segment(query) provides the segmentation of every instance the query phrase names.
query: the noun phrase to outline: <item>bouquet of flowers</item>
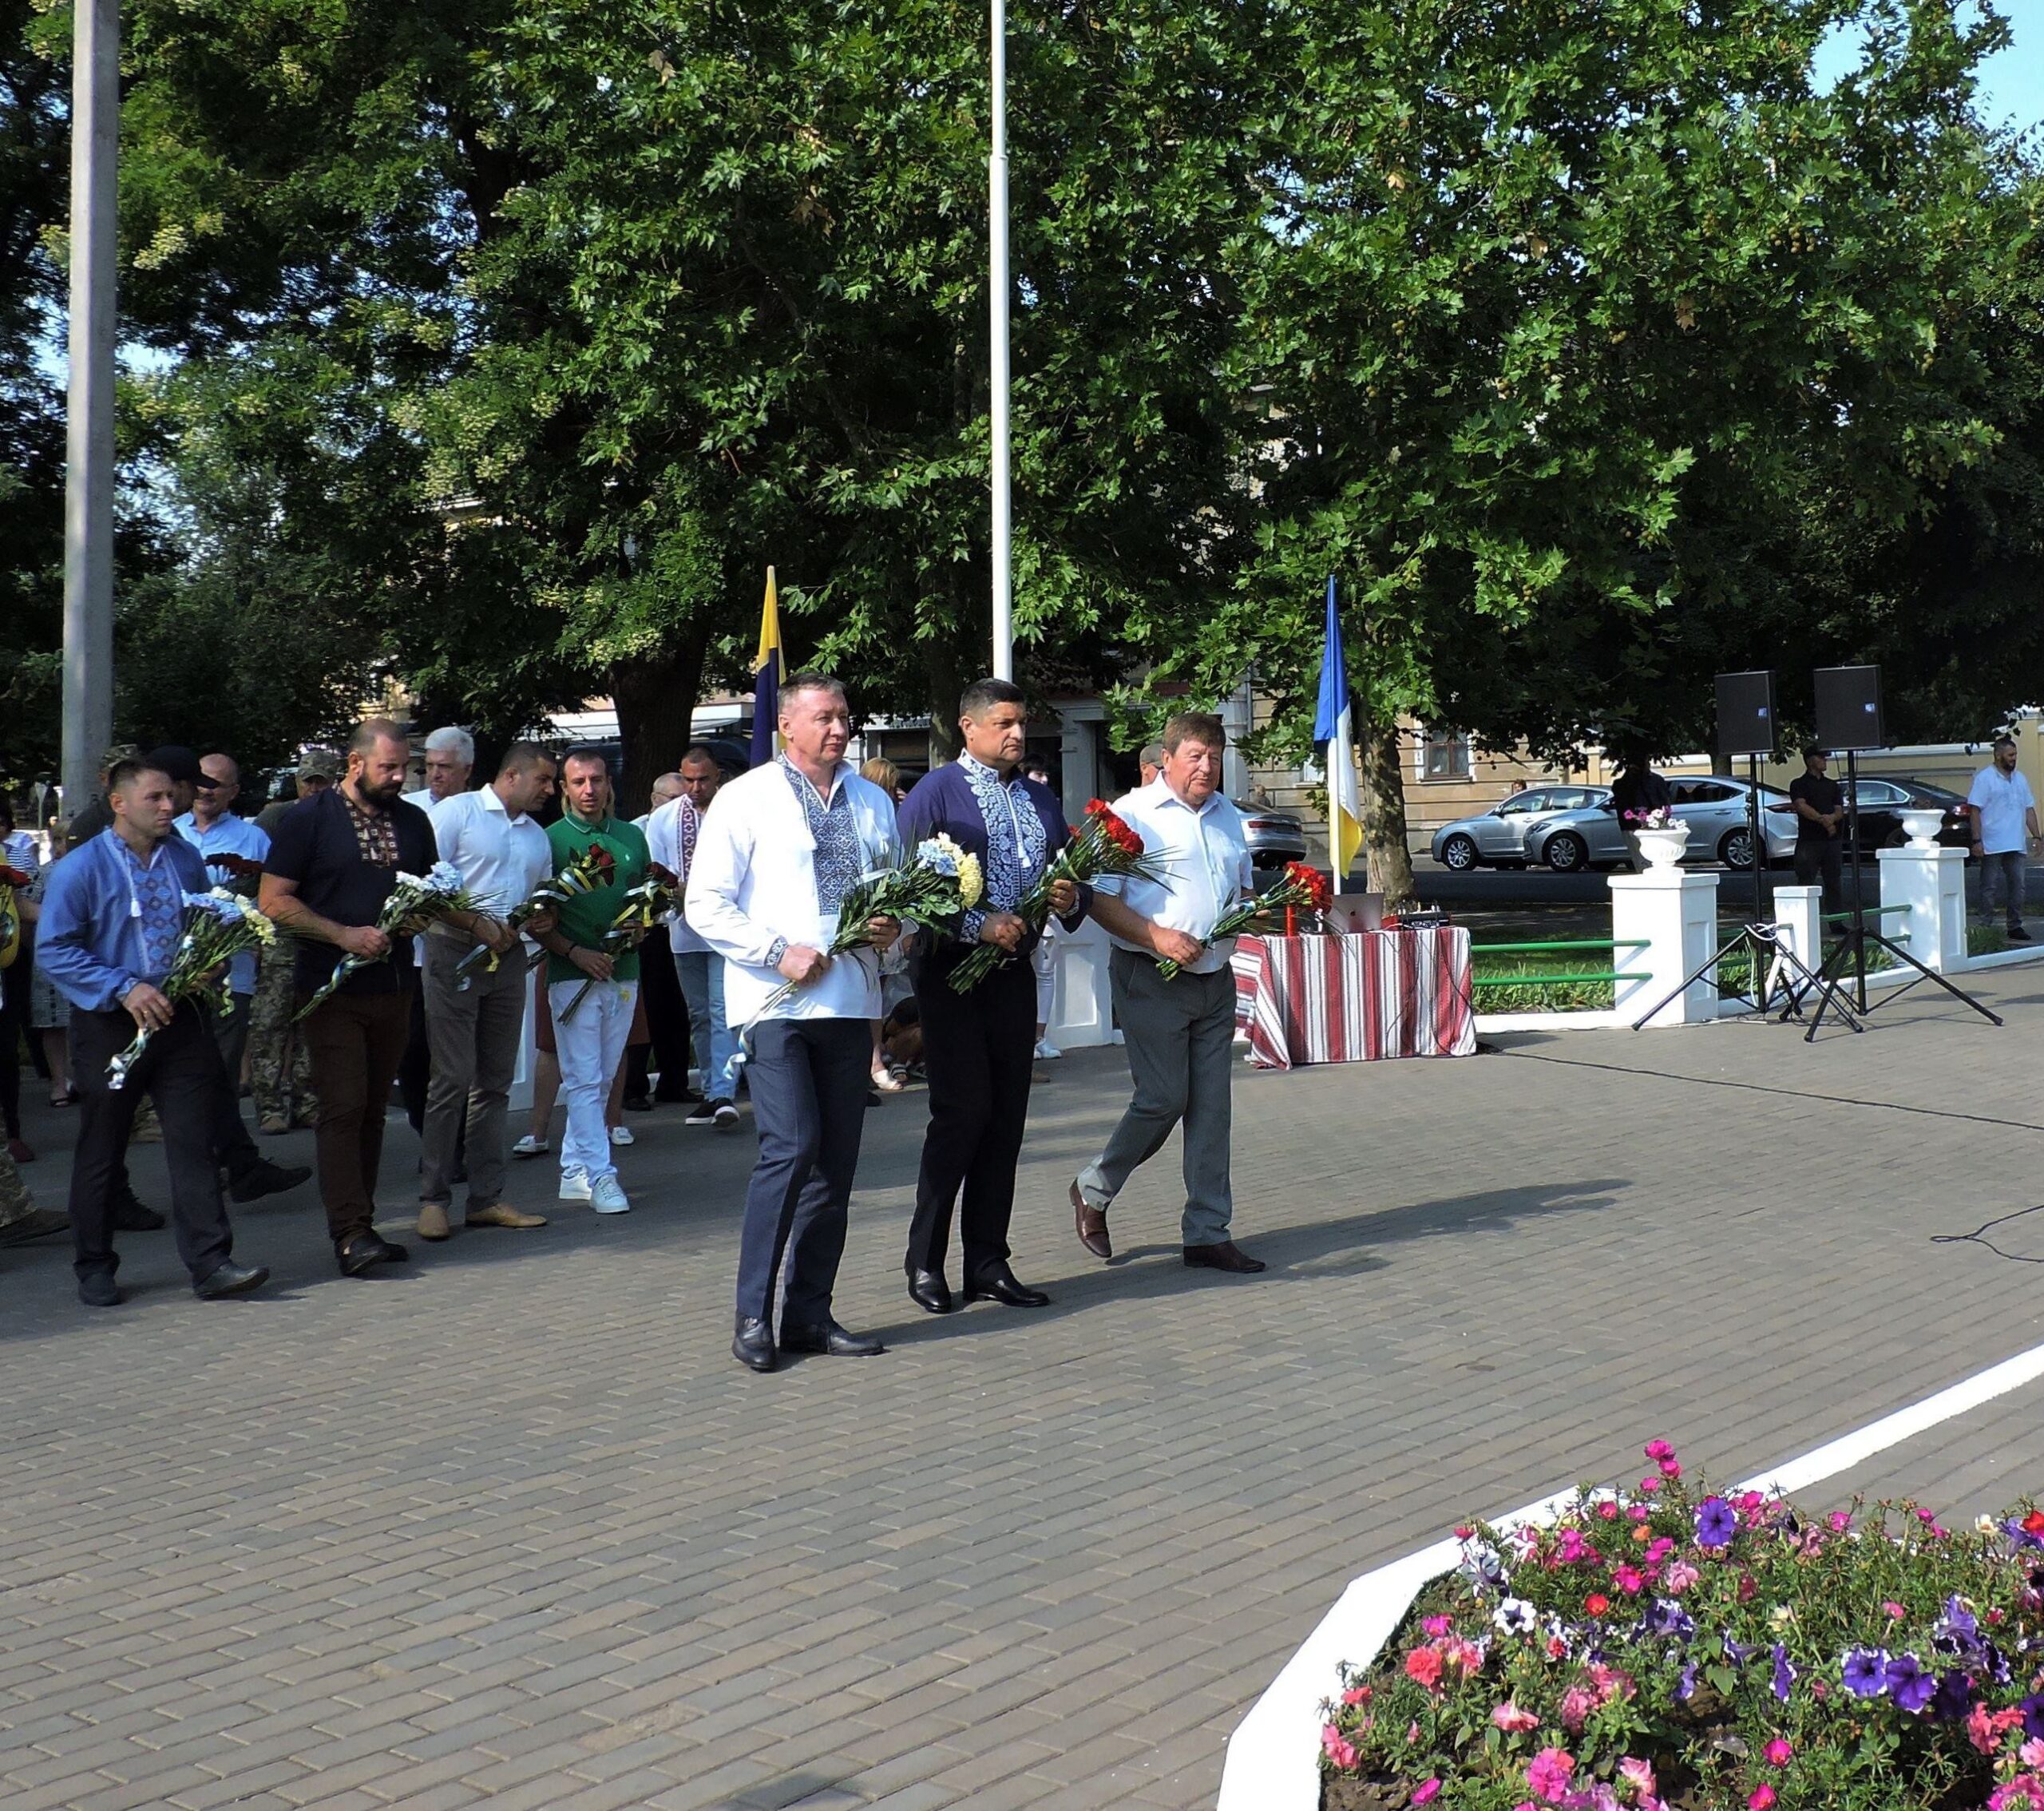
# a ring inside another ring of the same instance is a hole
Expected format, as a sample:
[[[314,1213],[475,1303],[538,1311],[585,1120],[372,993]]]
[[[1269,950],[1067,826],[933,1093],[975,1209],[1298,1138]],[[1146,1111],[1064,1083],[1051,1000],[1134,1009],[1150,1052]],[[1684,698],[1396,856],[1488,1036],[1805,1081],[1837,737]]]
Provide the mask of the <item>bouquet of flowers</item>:
[[[557,908],[568,899],[609,885],[616,870],[615,858],[602,845],[593,843],[561,871],[539,884],[527,898],[506,914],[503,921],[512,932],[519,932],[534,917]],[[501,955],[485,944],[480,944],[464,955],[456,966],[457,991],[465,991],[473,983],[474,969],[480,965],[485,973],[494,974],[500,965]]]
[[[418,934],[431,920],[450,910],[473,910],[475,902],[463,886],[460,873],[450,863],[437,862],[423,878],[399,872],[395,886],[379,913],[374,927],[395,944],[398,939]],[[294,1020],[303,1020],[324,1002],[351,974],[370,965],[372,961],[389,959],[388,953],[382,958],[366,958],[347,953],[338,961],[331,976],[294,1016]]]
[[[205,894],[184,894],[185,920],[172,965],[160,991],[173,1003],[188,997],[213,1006],[224,1016],[232,1011],[232,999],[220,985],[222,971],[236,954],[273,945],[277,935],[275,926],[244,897],[226,888],[216,888]],[[143,1028],[129,1046],[111,1059],[108,1064],[109,1088],[121,1089],[153,1033]]]
[[[946,929],[984,896],[984,877],[979,860],[941,832],[919,844],[906,862],[870,871],[846,892],[841,902],[838,929],[826,953],[834,957],[866,945],[868,921],[875,917],[892,917],[909,928]],[[769,996],[754,1021],[769,1017],[798,986],[788,981]]]
[[[22,925],[16,896],[18,889],[25,889],[34,884],[32,877],[9,865],[0,863],[0,968],[10,965],[18,948]]]
[[[1224,909],[1204,941],[1209,945],[1238,934],[1271,915],[1298,909],[1324,913],[1332,903],[1331,886],[1317,871],[1300,862],[1288,862],[1281,878],[1264,891]],[[1179,963],[1165,957],[1157,965],[1165,979],[1175,978],[1182,970]]]
[[[1664,806],[1647,810],[1630,810],[1624,814],[1624,823],[1630,829],[1635,830],[1673,829],[1682,824],[1682,821],[1678,818],[1670,806]]]
[[[679,878],[660,863],[652,863],[647,878],[625,893],[616,914],[603,936],[602,953],[613,956],[634,945],[652,927],[674,909],[678,900]],[[558,1016],[562,1024],[571,1019],[595,983],[593,979],[585,981]]]
[[[1095,798],[1085,807],[1083,826],[1073,826],[1070,842],[1050,860],[1043,875],[1025,894],[1016,909],[1033,933],[1040,934],[1049,921],[1051,890],[1060,879],[1084,886],[1104,875],[1131,875],[1154,880],[1161,878],[1169,865],[1163,858],[1146,855],[1141,837],[1103,800]],[[958,963],[951,971],[949,985],[961,993],[969,991],[1000,967],[1015,959],[1012,953],[995,945],[980,945]]]
[[[263,862],[224,850],[202,857],[208,868],[217,876],[213,890],[230,892],[250,899],[256,896],[263,870]]]

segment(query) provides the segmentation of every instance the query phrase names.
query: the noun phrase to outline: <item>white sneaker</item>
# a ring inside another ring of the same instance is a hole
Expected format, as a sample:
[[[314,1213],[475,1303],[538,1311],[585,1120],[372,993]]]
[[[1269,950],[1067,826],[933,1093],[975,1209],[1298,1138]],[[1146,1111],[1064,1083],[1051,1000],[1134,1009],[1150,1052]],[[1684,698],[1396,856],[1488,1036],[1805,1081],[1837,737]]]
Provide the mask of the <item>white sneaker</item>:
[[[592,1198],[592,1186],[585,1171],[563,1171],[561,1180],[558,1199],[564,1202],[590,1202]]]
[[[600,1179],[594,1183],[590,1199],[594,1211],[599,1214],[621,1214],[630,1211],[630,1203],[616,1177],[611,1175]]]
[[[609,1138],[611,1144],[619,1147],[632,1145],[636,1143],[636,1135],[628,1126],[620,1123],[609,1129]]]
[[[1036,1060],[1044,1060],[1060,1059],[1063,1054],[1062,1051],[1050,1042],[1047,1038],[1036,1044],[1033,1054]]]
[[[511,1147],[511,1155],[516,1158],[524,1159],[537,1157],[549,1153],[551,1147],[549,1139],[529,1133],[517,1139]]]

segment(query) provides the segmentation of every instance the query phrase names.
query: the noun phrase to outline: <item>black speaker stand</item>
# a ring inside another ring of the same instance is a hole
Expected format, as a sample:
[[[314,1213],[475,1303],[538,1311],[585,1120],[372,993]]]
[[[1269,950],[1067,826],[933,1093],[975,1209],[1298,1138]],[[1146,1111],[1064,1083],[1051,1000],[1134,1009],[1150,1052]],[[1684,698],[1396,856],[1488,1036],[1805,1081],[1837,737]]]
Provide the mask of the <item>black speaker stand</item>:
[[[1747,1011],[1750,1016],[1765,1016],[1771,1009],[1777,987],[1784,999],[1781,1020],[1800,1016],[1802,999],[1812,991],[1821,997],[1819,1017],[1824,1006],[1831,1006],[1855,1032],[1864,1029],[1841,997],[1835,978],[1809,969],[1786,941],[1779,923],[1756,921],[1740,926],[1701,964],[1646,1010],[1630,1028],[1640,1030],[1660,1011],[1718,966],[1726,957],[1741,949],[1747,950],[1751,965],[1750,992],[1733,996],[1748,1002]],[[1800,985],[1792,985],[1783,969],[1790,971]]]

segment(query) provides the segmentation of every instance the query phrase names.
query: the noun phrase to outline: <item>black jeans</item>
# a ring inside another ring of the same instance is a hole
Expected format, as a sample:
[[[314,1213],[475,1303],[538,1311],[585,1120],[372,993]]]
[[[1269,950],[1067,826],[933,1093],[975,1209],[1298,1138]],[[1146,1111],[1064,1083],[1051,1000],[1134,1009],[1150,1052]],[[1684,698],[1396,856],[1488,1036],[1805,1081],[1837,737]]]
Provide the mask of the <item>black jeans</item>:
[[[1799,838],[1793,853],[1794,870],[1798,884],[1806,886],[1818,883],[1820,874],[1824,909],[1830,911],[1843,910],[1842,881],[1843,838],[1805,839]]]
[[[69,1199],[75,1250],[74,1269],[80,1278],[117,1269],[110,1223],[124,1153],[140,1098],[146,1092],[159,1112],[171,1183],[172,1213],[179,1254],[195,1282],[201,1280],[230,1257],[232,1238],[214,1155],[220,1064],[196,1004],[181,1002],[170,1025],[156,1032],[121,1089],[109,1087],[107,1063],[131,1043],[137,1028],[128,1012],[73,1009],[70,1024],[74,1072],[81,1096],[79,1129]]]
[[[949,985],[950,953],[915,966],[916,998],[921,1011],[930,1111],[906,1255],[907,1267],[942,1273],[955,1204],[958,1205],[965,1283],[969,1286],[1006,1262],[1017,1166],[1027,1119],[1035,1042],[1036,977],[1028,961],[1018,960],[996,971],[968,993],[960,994]]]
[[[735,1303],[739,1316],[771,1321],[774,1282],[788,1258],[781,1324],[783,1329],[818,1326],[830,1320],[832,1294],[846,1234],[849,1204],[867,1108],[871,1047],[869,1025],[863,1019],[769,1020],[758,1025],[746,1071],[758,1130],[759,1155],[747,1194]]]

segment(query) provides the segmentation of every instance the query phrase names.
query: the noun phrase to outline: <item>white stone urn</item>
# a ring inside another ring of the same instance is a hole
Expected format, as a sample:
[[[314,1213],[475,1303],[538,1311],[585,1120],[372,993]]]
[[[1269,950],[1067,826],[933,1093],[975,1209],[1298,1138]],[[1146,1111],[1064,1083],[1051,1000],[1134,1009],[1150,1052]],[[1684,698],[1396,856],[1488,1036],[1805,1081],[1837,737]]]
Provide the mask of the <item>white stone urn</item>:
[[[1685,853],[1691,830],[1688,822],[1678,820],[1669,826],[1635,829],[1633,833],[1649,870],[1670,870],[1678,866]]]
[[[1907,847],[1919,850],[1930,850],[1938,847],[1938,838],[1943,824],[1943,812],[1935,808],[1905,810],[1900,815],[1900,822],[1908,837]]]

